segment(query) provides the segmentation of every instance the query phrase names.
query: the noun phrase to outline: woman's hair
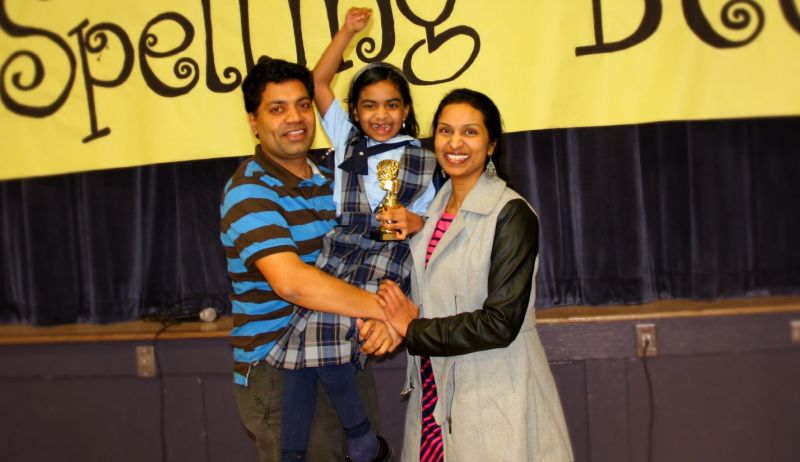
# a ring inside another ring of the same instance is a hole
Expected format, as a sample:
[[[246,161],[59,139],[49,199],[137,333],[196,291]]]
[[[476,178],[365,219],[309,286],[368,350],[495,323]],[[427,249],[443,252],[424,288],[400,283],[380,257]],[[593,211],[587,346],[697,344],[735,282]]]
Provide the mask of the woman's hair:
[[[440,103],[433,117],[431,132],[435,139],[436,129],[439,118],[444,107],[453,104],[463,103],[471,106],[482,113],[485,125],[487,129],[490,143],[495,143],[495,148],[492,157],[493,162],[497,165],[501,155],[502,119],[499,110],[492,100],[487,96],[480,92],[463,88],[453,90],[444,97]]]
[[[396,86],[403,100],[404,105],[409,107],[409,111],[405,121],[404,127],[399,131],[416,139],[419,131],[419,126],[416,119],[409,85],[401,70],[391,64],[382,62],[376,62],[368,65],[361,69],[354,77],[351,83],[347,98],[349,113],[351,120],[361,133],[362,131],[360,124],[355,122],[356,118],[355,115],[359,97],[363,89],[368,86],[381,81],[388,81]]]

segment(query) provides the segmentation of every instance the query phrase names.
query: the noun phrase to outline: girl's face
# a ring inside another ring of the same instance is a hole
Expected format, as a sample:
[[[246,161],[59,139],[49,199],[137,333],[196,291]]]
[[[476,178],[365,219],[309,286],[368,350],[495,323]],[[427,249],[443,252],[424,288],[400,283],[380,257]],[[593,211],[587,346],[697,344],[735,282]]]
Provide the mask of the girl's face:
[[[405,104],[400,93],[394,84],[387,80],[382,80],[369,85],[363,88],[359,95],[355,110],[356,121],[367,136],[378,142],[385,142],[398,134],[402,127],[403,122],[408,115],[409,109]]]
[[[472,106],[466,103],[453,103],[444,107],[441,112],[435,128],[434,146],[437,160],[445,172],[455,181],[476,182],[482,173],[487,160],[487,156],[493,153],[496,143],[489,140],[489,132],[485,125],[483,114]]]

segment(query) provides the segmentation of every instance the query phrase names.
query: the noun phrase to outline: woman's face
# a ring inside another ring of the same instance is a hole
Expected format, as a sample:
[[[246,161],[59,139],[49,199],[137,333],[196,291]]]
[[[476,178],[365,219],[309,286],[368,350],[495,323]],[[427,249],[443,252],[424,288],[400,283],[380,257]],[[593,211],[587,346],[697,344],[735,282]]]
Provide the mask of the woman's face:
[[[444,107],[441,112],[435,128],[434,144],[437,160],[445,172],[455,181],[475,182],[481,175],[487,160],[487,156],[493,153],[496,143],[490,142],[488,130],[485,125],[483,114],[472,106],[466,103],[453,103]]]

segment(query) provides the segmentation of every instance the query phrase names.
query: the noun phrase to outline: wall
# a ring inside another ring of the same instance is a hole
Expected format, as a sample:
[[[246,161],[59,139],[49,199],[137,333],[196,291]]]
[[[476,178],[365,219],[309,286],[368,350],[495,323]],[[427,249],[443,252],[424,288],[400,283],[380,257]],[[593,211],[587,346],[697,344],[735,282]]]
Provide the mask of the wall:
[[[542,316],[539,328],[559,388],[578,461],[646,462],[649,444],[652,439],[653,461],[796,461],[800,448],[800,345],[791,341],[790,322],[800,319],[800,302],[774,308],[694,315],[643,311],[639,316]],[[54,336],[59,343],[5,338],[0,346],[0,428],[0,457],[9,462],[56,460],[75,461],[159,461],[163,450],[169,461],[257,461],[255,448],[239,422],[231,390],[229,346],[224,336],[193,338],[188,332],[180,338],[166,336],[155,343],[161,376],[146,379],[136,376],[135,346],[153,345],[153,340],[107,336],[108,340],[80,341]],[[402,415],[405,404],[398,398],[404,375],[404,355],[375,363],[384,432],[396,446],[402,435]],[[644,360],[635,354],[635,324],[654,322],[657,330],[658,355]],[[654,420],[650,437],[650,404],[645,368],[651,373]]]

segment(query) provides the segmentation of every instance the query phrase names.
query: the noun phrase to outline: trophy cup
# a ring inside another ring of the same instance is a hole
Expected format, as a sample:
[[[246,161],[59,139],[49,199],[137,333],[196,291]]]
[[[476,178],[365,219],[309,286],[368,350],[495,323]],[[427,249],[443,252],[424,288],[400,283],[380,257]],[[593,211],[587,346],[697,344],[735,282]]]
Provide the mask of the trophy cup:
[[[377,166],[377,174],[379,182],[379,186],[382,190],[386,191],[386,195],[378,207],[378,211],[383,211],[400,206],[398,205],[397,193],[399,185],[397,178],[399,171],[399,162],[394,160],[381,160]],[[396,231],[385,229],[382,224],[379,229],[373,231],[372,236],[374,240],[386,241],[401,240]],[[384,224],[391,223],[391,221],[386,220],[381,222]]]

